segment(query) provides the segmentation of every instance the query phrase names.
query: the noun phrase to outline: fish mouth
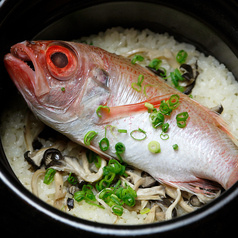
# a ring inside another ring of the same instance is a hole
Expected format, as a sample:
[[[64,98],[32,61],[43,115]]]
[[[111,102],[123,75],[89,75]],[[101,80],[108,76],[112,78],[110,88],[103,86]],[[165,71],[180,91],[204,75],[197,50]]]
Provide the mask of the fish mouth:
[[[44,95],[50,91],[48,83],[44,75],[42,67],[39,65],[36,53],[32,49],[28,47],[29,43],[28,41],[24,41],[15,45],[11,47],[11,52],[4,56],[4,63],[7,70],[11,78],[14,82],[18,89],[23,94],[27,93],[33,96],[39,97]]]

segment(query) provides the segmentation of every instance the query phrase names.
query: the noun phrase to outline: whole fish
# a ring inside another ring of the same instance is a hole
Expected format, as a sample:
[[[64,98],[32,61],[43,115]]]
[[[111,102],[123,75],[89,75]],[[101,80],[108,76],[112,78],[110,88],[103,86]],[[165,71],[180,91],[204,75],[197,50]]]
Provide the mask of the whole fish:
[[[145,68],[137,64],[132,64],[130,60],[118,55],[110,53],[102,49],[85,44],[59,41],[25,41],[12,46],[10,53],[5,56],[4,60],[5,66],[11,78],[35,115],[46,124],[65,135],[72,140],[87,147],[106,158],[116,158],[115,144],[121,142],[126,146],[125,152],[121,156],[123,161],[148,173],[159,181],[187,191],[205,193],[218,188],[212,181],[219,183],[226,190],[238,180],[238,151],[236,138],[230,133],[228,128],[218,115],[168,85],[161,79]],[[169,122],[168,139],[163,141],[160,137],[162,128],[156,129],[152,127],[145,102],[149,103],[159,110],[162,101],[167,100],[174,94],[178,94],[180,105],[172,111],[171,116],[165,116],[165,122]],[[186,127],[182,128],[177,126],[176,115],[183,112],[187,112],[189,116],[186,122]],[[159,141],[161,153],[152,153],[148,148],[148,144],[152,141]],[[95,131],[97,134],[88,146],[84,144],[84,138],[88,131]],[[106,136],[110,143],[108,151],[102,151],[99,147],[99,141]],[[138,141],[134,139],[141,132],[134,132],[134,137],[130,136],[130,132],[140,129],[146,133],[146,139]],[[118,133],[115,128],[127,130],[127,133]],[[176,150],[172,149],[174,144],[180,147]],[[97,109],[100,105],[107,106],[106,108]]]

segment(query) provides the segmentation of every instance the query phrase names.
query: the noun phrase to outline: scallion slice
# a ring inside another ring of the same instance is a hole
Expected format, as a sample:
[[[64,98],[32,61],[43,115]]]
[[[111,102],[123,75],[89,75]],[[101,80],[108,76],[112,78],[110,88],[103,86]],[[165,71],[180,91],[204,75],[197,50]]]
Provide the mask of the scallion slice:
[[[142,83],[144,79],[144,75],[140,75],[139,74],[137,83],[132,83],[131,86],[132,88],[139,92],[141,91],[142,87]],[[136,84],[136,88],[135,86]]]
[[[156,69],[154,70],[158,70],[159,69],[162,62],[162,60],[156,58],[154,59],[150,62],[148,66],[151,68]]]
[[[163,140],[168,140],[169,139],[169,135],[168,134],[164,134],[163,131],[160,135],[160,138]]]
[[[174,150],[178,150],[178,148],[179,148],[177,144],[175,144],[172,146]]]
[[[140,55],[134,55],[134,56],[131,61],[132,64],[135,64],[137,61],[142,62],[144,59],[144,57]]]
[[[142,140],[146,139],[147,136],[145,131],[140,128],[136,129],[138,130],[133,130],[130,134],[130,136],[134,139],[138,141],[142,141]],[[134,133],[138,133],[136,132],[140,132],[144,134],[144,137],[140,138],[137,138],[133,136]]]
[[[145,208],[141,210],[140,213],[141,214],[145,214],[150,212],[150,209],[149,208]]]
[[[161,152],[160,146],[159,142],[155,141],[151,141],[148,145],[148,147],[149,151],[153,153],[157,153]]]
[[[118,129],[118,132],[121,133],[127,133],[127,130],[125,129]]]
[[[144,104],[147,109],[149,110],[153,110],[154,109],[154,105],[151,104],[147,102],[144,103],[146,104]]]
[[[56,170],[52,168],[48,168],[46,171],[45,176],[43,182],[48,185],[54,180],[54,176],[56,172]]]
[[[125,149],[125,145],[123,143],[119,142],[115,145],[115,148],[116,152],[120,154],[124,153]]]
[[[94,131],[89,131],[89,133],[88,131],[84,137],[84,144],[88,146],[89,146],[92,140],[98,133]]]
[[[186,121],[189,116],[188,112],[184,112],[180,113],[176,116],[177,124],[178,127],[182,128],[186,127]]]
[[[68,176],[67,180],[70,184],[75,185],[79,182],[78,181],[77,177],[73,176],[72,173],[72,171],[69,175],[69,178]]]
[[[176,61],[181,64],[185,63],[188,55],[186,51],[182,50],[181,50],[177,53],[176,57]]]
[[[107,106],[105,106],[99,105],[97,109],[96,110],[96,115],[97,113],[98,117],[102,117],[99,113],[99,111],[102,109],[100,108],[104,108],[108,109],[108,114],[110,112],[110,108]]]
[[[105,136],[101,141],[100,139],[99,146],[102,151],[104,151],[108,150],[109,146],[109,141]]]

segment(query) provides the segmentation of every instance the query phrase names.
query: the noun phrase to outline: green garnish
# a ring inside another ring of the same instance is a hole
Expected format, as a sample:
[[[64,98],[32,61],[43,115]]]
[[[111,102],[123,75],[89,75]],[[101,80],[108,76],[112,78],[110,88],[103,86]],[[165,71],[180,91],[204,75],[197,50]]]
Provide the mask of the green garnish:
[[[160,112],[159,112],[155,109],[150,115],[149,117],[150,121],[152,124],[153,128],[157,129],[156,128],[163,125],[164,121],[164,115]]]
[[[148,66],[151,68],[156,69],[154,70],[158,70],[159,69],[162,62],[162,60],[156,58],[154,59],[150,62]]]
[[[92,203],[96,201],[96,198],[92,190],[93,189],[92,185],[88,184],[87,185],[83,185],[82,191],[78,191],[74,193],[74,199],[78,202],[83,201],[81,200],[85,200],[88,204],[96,206],[104,209],[105,208],[100,205],[94,203]]]
[[[178,150],[178,148],[179,148],[177,144],[175,144],[172,146],[174,150]]]
[[[56,172],[56,170],[52,168],[48,168],[46,171],[45,176],[43,182],[44,183],[48,185],[54,180],[54,176]]]
[[[127,133],[127,130],[125,129],[118,129],[118,132],[121,133]]]
[[[143,92],[146,97],[147,97],[146,91],[146,87],[154,87],[154,85],[148,84],[147,83],[144,87]]]
[[[67,180],[70,184],[75,185],[79,182],[78,181],[77,177],[73,176],[72,173],[72,171],[69,175],[69,178],[68,176]]]
[[[142,83],[144,79],[144,76],[143,75],[139,75],[138,77],[138,81],[136,84],[135,82],[131,84],[131,87],[137,91],[140,92],[141,91]],[[137,87],[134,86],[135,84],[136,86]]]
[[[154,105],[151,104],[147,102],[145,102],[144,106],[145,104],[145,106],[148,110],[150,112],[154,109]]]
[[[159,142],[155,141],[151,141],[148,145],[148,147],[149,151],[153,153],[157,153],[161,152],[160,146]]]
[[[168,134],[164,134],[163,131],[160,135],[160,138],[163,140],[168,140],[169,139],[169,135]]]
[[[179,105],[180,104],[179,101],[180,98],[179,95],[175,94],[171,96],[168,102],[170,108],[172,109],[176,109]]]
[[[88,131],[84,137],[84,144],[88,146],[89,146],[92,140],[98,133],[94,131],[89,131],[89,133]]]
[[[182,50],[181,50],[177,53],[176,57],[176,61],[181,64],[184,64],[186,61],[188,55],[186,51]]]
[[[101,166],[101,160],[100,156],[93,152],[94,151],[89,150],[86,152],[86,156],[89,163],[95,162],[94,163],[96,167],[96,168],[100,168]]]
[[[169,124],[168,123],[164,123],[162,126],[162,132],[166,133],[167,132],[169,128]]]
[[[100,108],[104,108],[108,109],[108,114],[110,112],[110,108],[107,106],[105,106],[99,105],[97,109],[96,110],[96,115],[97,113],[98,117],[102,117],[99,113],[99,111],[102,109]]]
[[[109,141],[105,136],[101,141],[100,139],[99,146],[102,151],[104,151],[108,150],[109,146]]]
[[[172,110],[166,102],[161,102],[160,107],[159,106],[160,112],[164,115],[168,115],[169,116],[171,114]]]
[[[130,135],[134,140],[141,141],[145,139],[146,139],[147,136],[145,131],[140,128],[139,128],[136,130],[131,131]],[[132,134],[136,132],[140,132],[144,134],[144,137],[140,139],[137,138],[132,135]]]
[[[184,91],[184,87],[180,86],[179,85],[179,81],[184,81],[184,77],[183,79],[181,72],[177,69],[175,69],[175,71],[170,73],[170,76],[173,83],[176,89],[177,89],[182,92]]]
[[[62,87],[61,90],[63,92],[65,92],[65,87]]]
[[[141,210],[140,213],[141,214],[145,214],[150,212],[150,209],[149,208],[145,208]]]
[[[176,116],[177,126],[181,128],[187,127],[186,126],[186,121],[189,116],[188,112],[184,112],[180,113]]]
[[[144,59],[144,57],[140,55],[134,55],[133,59],[131,61],[132,64],[134,64],[138,61],[142,62]]]
[[[123,153],[124,153],[125,149],[125,145],[123,143],[119,142],[115,145],[116,152],[120,154]]]

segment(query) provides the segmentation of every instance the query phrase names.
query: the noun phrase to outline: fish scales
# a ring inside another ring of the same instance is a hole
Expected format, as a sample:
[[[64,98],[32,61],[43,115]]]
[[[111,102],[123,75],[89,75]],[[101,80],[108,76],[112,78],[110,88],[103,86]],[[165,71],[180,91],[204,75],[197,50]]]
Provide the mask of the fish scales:
[[[217,182],[226,189],[233,185],[238,179],[238,150],[231,133],[220,117],[198,103],[169,86],[161,79],[137,64],[133,65],[129,60],[96,47],[78,43],[55,41],[26,42],[26,41],[13,46],[10,53],[5,56],[4,62],[9,74],[35,115],[48,125],[64,134],[74,141],[85,146],[83,140],[85,134],[89,131],[97,131],[97,135],[88,147],[105,157],[109,159],[115,157],[115,143],[124,142],[126,149],[122,157],[125,162],[147,172],[159,181],[192,192],[197,192],[199,187],[206,189],[216,188],[209,180]],[[145,101],[151,102],[158,108],[162,100],[167,99],[174,94],[179,94],[181,104],[169,116],[165,116],[165,120],[169,123],[168,140],[160,140],[161,129],[154,129],[151,124],[147,110],[143,105]],[[99,142],[105,135],[105,125],[112,125],[118,128],[128,130],[127,134],[114,132],[114,136],[108,127],[106,135],[110,142],[110,148],[104,153],[99,148]],[[60,52],[68,57],[68,64],[62,69],[53,62],[49,52]],[[176,121],[176,114],[187,111],[189,115],[186,128],[178,128]],[[142,141],[136,141],[128,134],[138,128],[145,130],[148,137]],[[148,142],[156,140],[161,144],[161,152],[156,154],[151,153],[148,149]],[[142,87],[146,86],[146,96],[143,92],[143,88],[139,93],[130,84],[137,82],[139,74],[144,76]],[[99,105],[107,105],[111,109],[109,113],[102,110],[102,118],[98,117],[96,110]],[[25,59],[33,61],[35,71],[26,66]],[[175,151],[172,146],[178,143],[179,149]],[[37,86],[40,81],[41,87]]]

